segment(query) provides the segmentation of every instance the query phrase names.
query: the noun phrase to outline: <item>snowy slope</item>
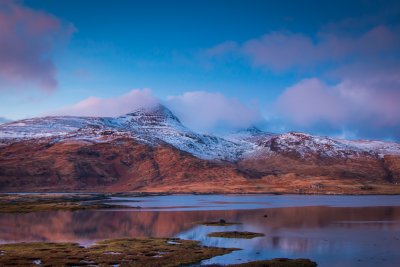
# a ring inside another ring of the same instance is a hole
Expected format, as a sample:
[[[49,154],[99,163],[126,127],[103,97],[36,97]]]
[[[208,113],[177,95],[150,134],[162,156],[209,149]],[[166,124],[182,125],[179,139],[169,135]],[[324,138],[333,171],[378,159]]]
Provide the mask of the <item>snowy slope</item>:
[[[201,158],[210,159],[220,159],[233,160],[243,153],[241,146],[233,142],[215,136],[200,134],[194,132],[182,125],[178,118],[169,110],[161,105],[147,109],[141,109],[132,113],[116,118],[122,129],[128,129],[137,137],[152,144],[160,142],[165,142],[174,146],[179,149],[190,153]]]
[[[98,118],[69,117],[66,116],[64,117],[51,117],[37,118],[22,120],[4,124],[0,126],[0,138],[6,139],[15,138],[20,138],[25,139],[46,137],[59,136],[64,136],[70,133],[86,128],[100,128],[104,126],[104,119]]]
[[[334,157],[338,158],[359,156],[364,155],[369,155],[379,157],[390,154],[400,155],[400,144],[391,142],[360,140],[345,140],[319,136],[315,136],[303,133],[293,132],[282,134],[270,134],[270,133],[251,135],[239,138],[239,140],[252,143],[254,149],[245,153],[246,156],[254,156],[277,153],[289,153],[296,154],[301,157],[315,156],[316,155],[320,157]],[[233,138],[229,140],[235,141]]]
[[[141,109],[134,112],[115,118],[81,117],[49,117],[29,119],[23,120],[2,125],[0,125],[0,140],[15,141],[27,139],[33,139],[49,137],[56,137],[62,140],[67,139],[90,140],[99,142],[109,140],[122,135],[126,135],[130,136],[138,141],[154,145],[163,143],[167,143],[179,149],[190,153],[198,157],[206,159],[216,159],[233,160],[239,157],[243,152],[241,146],[233,142],[215,136],[199,134],[192,131],[182,125],[177,117],[174,116],[168,109],[160,105],[151,108]]]
[[[253,127],[221,137],[196,133],[182,125],[178,118],[169,110],[161,105],[149,108],[141,109],[122,116],[113,118],[87,117],[71,117],[65,116],[36,118],[17,121],[0,125],[0,142],[15,142],[20,140],[44,138],[51,138],[55,140],[89,140],[95,142],[109,141],[121,136],[128,136],[140,142],[152,145],[169,144],[181,150],[203,159],[218,159],[234,161],[246,157],[252,157],[276,153],[294,153],[302,157],[314,156],[327,157],[350,157],[364,155],[370,155],[378,157],[388,154],[400,155],[400,144],[380,141],[352,141],[316,136],[294,132],[282,134],[267,133]]]

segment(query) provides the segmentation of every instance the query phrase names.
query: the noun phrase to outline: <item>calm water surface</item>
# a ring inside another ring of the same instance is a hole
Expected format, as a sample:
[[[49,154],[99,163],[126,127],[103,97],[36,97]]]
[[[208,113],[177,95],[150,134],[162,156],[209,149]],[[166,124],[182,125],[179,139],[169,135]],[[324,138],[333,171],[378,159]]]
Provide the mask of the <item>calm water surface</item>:
[[[281,257],[298,258],[309,258],[317,262],[319,266],[400,266],[400,196],[295,196],[246,195],[232,196],[210,195],[175,195],[137,198],[121,198],[115,199],[128,206],[139,207],[142,209],[82,211],[67,212],[65,211],[39,212],[24,214],[0,214],[0,243],[32,241],[78,242],[87,246],[97,240],[109,238],[154,236],[159,237],[169,237],[173,236],[201,241],[205,245],[242,248],[242,250],[205,261],[202,264],[223,263],[238,263],[253,260]],[[251,231],[264,233],[266,237],[260,237],[249,240],[207,237],[207,233],[225,230]],[[209,227],[196,224],[197,222],[216,220],[220,219],[243,223],[239,225],[224,227]]]

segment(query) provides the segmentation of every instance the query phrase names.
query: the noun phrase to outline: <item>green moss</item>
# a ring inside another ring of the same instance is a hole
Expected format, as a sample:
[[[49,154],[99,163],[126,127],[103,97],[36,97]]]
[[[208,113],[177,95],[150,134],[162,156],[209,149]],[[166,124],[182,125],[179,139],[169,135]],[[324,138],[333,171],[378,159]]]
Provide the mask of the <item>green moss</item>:
[[[32,266],[34,261],[40,260],[42,266],[73,266],[92,265],[107,266],[115,264],[119,264],[122,266],[178,266],[186,264],[192,264],[212,257],[229,253],[236,249],[231,249],[208,247],[203,247],[196,241],[186,240],[182,240],[174,238],[142,238],[140,239],[118,239],[101,241],[91,246],[86,248],[74,243],[24,243],[0,245],[0,250],[3,254],[0,258],[0,266],[16,265],[17,266]]]
[[[225,232],[213,232],[207,235],[210,237],[230,238],[238,238],[251,239],[257,237],[261,237],[265,235],[261,233],[247,232],[231,231],[227,231]]]
[[[265,266],[272,267],[316,267],[317,265],[318,264],[308,259],[294,259],[278,258],[276,259],[266,260],[250,262],[248,263],[229,265],[227,266],[234,267],[267,267]]]

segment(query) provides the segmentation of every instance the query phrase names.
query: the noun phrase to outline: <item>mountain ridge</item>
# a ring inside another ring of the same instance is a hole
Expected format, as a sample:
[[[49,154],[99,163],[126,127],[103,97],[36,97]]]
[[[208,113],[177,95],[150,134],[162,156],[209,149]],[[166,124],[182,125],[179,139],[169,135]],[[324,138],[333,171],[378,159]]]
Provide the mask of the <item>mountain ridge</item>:
[[[299,132],[291,132],[280,134],[276,134],[262,131],[254,126],[226,135],[216,135],[196,133],[183,125],[178,118],[167,108],[160,104],[149,108],[140,108],[121,116],[115,117],[88,117],[66,116],[52,116],[28,119],[7,123],[0,126],[0,140],[17,141],[21,139],[35,139],[43,137],[57,137],[91,139],[101,141],[101,137],[108,136],[129,134],[141,141],[157,143],[157,140],[147,140],[154,136],[161,140],[198,157],[202,157],[201,153],[197,153],[177,143],[169,137],[184,138],[202,143],[210,142],[210,145],[217,145],[218,142],[222,142],[226,145],[235,147],[240,150],[247,150],[255,147],[262,148],[269,147],[273,151],[284,146],[288,149],[297,150],[301,147],[304,151],[298,151],[305,154],[311,149],[318,150],[317,146],[323,152],[330,152],[334,149],[342,154],[346,152],[364,152],[386,154],[400,154],[400,144],[394,142],[367,140],[349,140],[332,138],[324,136],[316,136]],[[224,159],[233,160],[238,159],[229,155],[224,158],[214,154],[214,158],[204,156],[205,159]],[[156,131],[166,131],[161,137]],[[222,152],[232,153],[230,150]],[[239,148],[245,143],[245,147]]]
[[[18,190],[76,190],[182,192],[236,192],[343,193],[393,193],[400,192],[397,185],[400,181],[400,144],[391,142],[358,140],[354,141],[317,136],[296,132],[280,134],[267,133],[253,127],[223,137],[197,133],[185,127],[175,115],[164,106],[156,106],[145,109],[139,109],[119,117],[89,117],[57,116],[22,120],[0,125],[0,191]],[[373,184],[375,189],[366,191]]]

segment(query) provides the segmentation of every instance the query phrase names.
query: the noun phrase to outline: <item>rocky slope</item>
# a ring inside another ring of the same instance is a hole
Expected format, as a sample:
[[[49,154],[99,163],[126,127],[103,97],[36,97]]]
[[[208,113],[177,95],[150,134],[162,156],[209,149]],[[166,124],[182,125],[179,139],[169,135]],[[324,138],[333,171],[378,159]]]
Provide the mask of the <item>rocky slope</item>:
[[[158,192],[218,192],[229,193],[248,192],[331,193],[400,193],[400,144],[379,141],[357,141],[341,140],[298,133],[276,134],[266,133],[254,128],[221,137],[196,133],[183,126],[178,119],[166,108],[160,105],[154,107],[143,109],[115,118],[49,117],[23,120],[0,125],[0,191],[135,191]]]

